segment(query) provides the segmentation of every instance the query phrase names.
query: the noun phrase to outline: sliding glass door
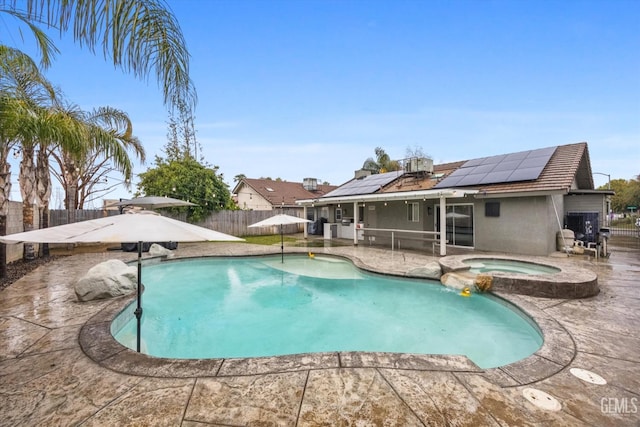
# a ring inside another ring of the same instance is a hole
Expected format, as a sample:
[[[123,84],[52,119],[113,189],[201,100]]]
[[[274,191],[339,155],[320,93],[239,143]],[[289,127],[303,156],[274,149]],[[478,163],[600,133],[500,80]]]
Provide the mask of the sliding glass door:
[[[473,205],[469,204],[459,205],[446,205],[446,238],[449,245],[474,247],[473,210]],[[436,223],[436,230],[440,230],[440,206],[437,204],[435,217]]]

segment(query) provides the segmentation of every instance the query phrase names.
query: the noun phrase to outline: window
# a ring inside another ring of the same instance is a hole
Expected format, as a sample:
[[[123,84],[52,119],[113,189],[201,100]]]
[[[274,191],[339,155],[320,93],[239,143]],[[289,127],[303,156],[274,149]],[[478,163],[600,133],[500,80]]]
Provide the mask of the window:
[[[335,212],[335,216],[336,222],[341,221],[342,219],[342,209],[340,208],[336,208]]]
[[[419,222],[419,203],[409,203],[407,204],[408,210],[408,221],[411,222]]]
[[[500,202],[486,202],[485,205],[485,216],[488,217],[499,217],[500,215]]]

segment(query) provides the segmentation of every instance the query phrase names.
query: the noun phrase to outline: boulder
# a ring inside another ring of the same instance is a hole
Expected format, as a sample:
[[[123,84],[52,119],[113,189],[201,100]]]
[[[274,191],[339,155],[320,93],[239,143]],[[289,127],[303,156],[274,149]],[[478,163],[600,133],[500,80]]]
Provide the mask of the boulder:
[[[156,243],[154,243],[150,246],[149,250],[149,254],[154,257],[161,257],[159,256],[170,258],[174,256],[174,253],[170,250]]]
[[[109,260],[92,267],[75,285],[75,292],[79,301],[88,301],[98,299],[102,299],[125,295],[135,291],[137,286],[137,266],[129,266],[122,261],[118,260]]]
[[[461,273],[451,272],[449,273],[445,273],[440,279],[442,284],[448,287],[455,289],[462,290],[465,288],[473,289],[474,287],[475,277],[472,275]]]
[[[441,279],[442,272],[439,263],[435,262],[431,262],[424,266],[415,268],[408,271],[407,275],[414,277],[420,277],[437,280]]]

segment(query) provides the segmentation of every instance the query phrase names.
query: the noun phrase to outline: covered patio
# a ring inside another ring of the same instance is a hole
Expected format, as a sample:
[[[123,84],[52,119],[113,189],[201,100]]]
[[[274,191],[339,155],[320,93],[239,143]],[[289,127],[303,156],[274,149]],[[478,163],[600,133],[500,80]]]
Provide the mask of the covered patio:
[[[364,237],[386,233],[391,237],[390,242],[393,249],[395,245],[395,233],[407,233],[422,237],[425,242],[436,243],[439,247],[439,255],[444,257],[447,253],[447,222],[451,222],[452,216],[447,211],[447,200],[454,199],[461,199],[477,194],[477,190],[453,189],[443,189],[439,190],[427,190],[386,193],[343,195],[296,201],[299,205],[303,206],[305,219],[309,217],[309,208],[328,208],[329,216],[339,219],[336,213],[337,209],[340,213],[344,206],[350,206],[353,214],[349,220],[352,225],[349,229],[354,245],[363,244]],[[410,203],[417,208],[416,212],[420,211],[419,202],[426,206],[426,201],[433,202],[438,202],[436,227],[429,229],[428,224],[416,217],[414,228],[401,227],[395,228],[378,228],[375,224],[375,220],[371,220],[371,211],[394,204],[403,208],[408,208]],[[303,236],[308,237],[306,228]]]

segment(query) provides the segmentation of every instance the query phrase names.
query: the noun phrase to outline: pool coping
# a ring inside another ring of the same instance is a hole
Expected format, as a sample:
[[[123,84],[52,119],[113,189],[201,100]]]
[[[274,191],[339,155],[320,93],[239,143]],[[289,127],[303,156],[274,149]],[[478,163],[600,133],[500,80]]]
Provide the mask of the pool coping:
[[[387,368],[420,371],[435,371],[476,373],[482,375],[492,382],[503,387],[513,387],[535,383],[551,376],[564,369],[576,356],[576,346],[570,334],[554,319],[539,308],[519,295],[492,292],[499,298],[511,304],[533,320],[543,338],[543,345],[532,355],[510,364],[494,368],[481,369],[464,355],[416,354],[373,352],[331,352],[248,358],[200,359],[184,359],[160,358],[136,352],[119,343],[111,333],[111,322],[136,300],[135,294],[116,298],[82,325],[78,338],[81,349],[88,357],[98,364],[113,371],[125,374],[148,377],[183,378],[241,376],[339,368]],[[366,268],[355,258],[340,256],[351,260],[358,267],[370,272],[405,277],[397,274],[382,273]],[[144,260],[152,263],[160,260]]]
[[[443,273],[464,273],[470,270],[471,266],[463,261],[475,259],[508,260],[553,267],[561,271],[550,274],[526,274],[499,272],[481,273],[492,277],[492,291],[513,294],[527,295],[537,297],[564,299],[575,299],[593,297],[599,293],[597,274],[591,271],[560,262],[556,262],[550,258],[504,255],[465,254],[444,257],[438,260]]]

